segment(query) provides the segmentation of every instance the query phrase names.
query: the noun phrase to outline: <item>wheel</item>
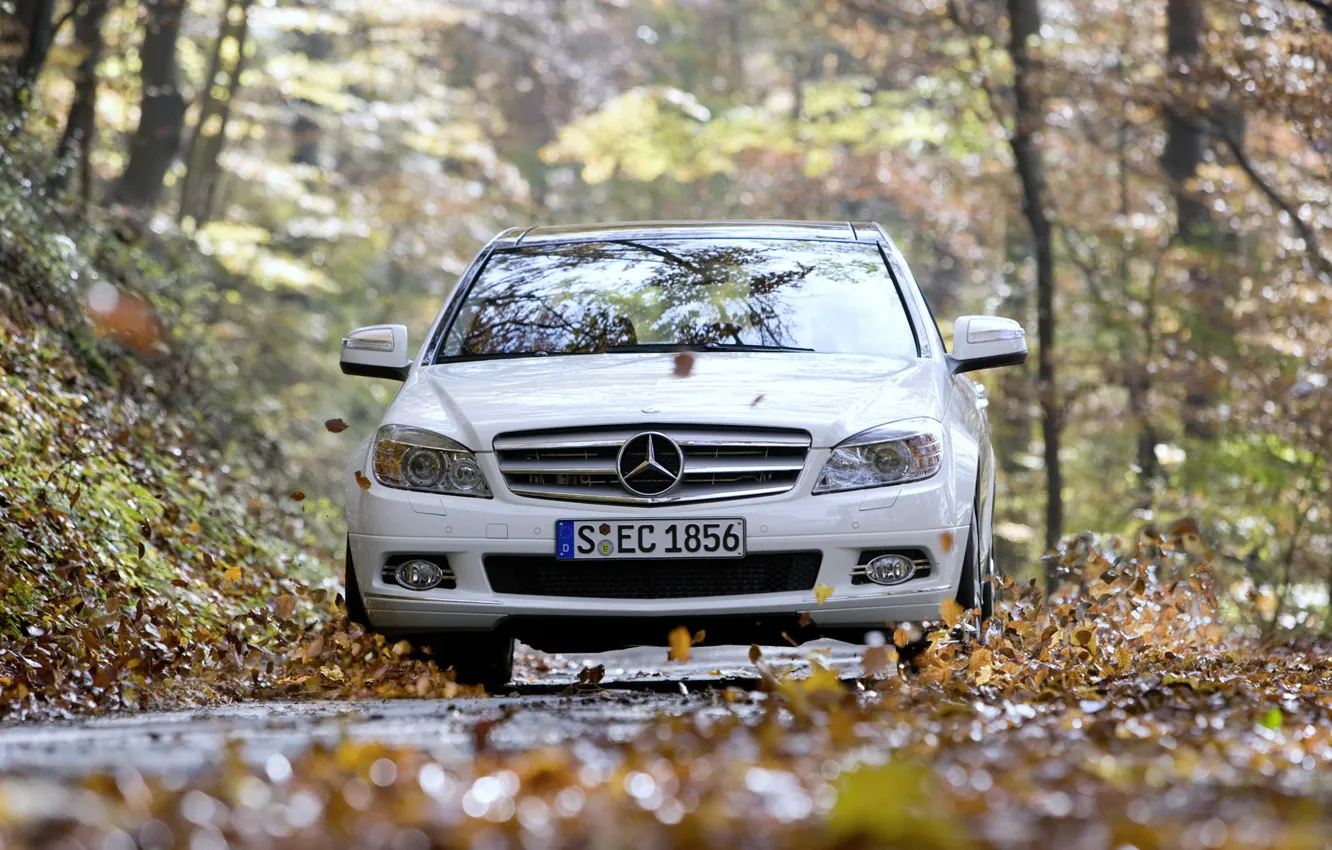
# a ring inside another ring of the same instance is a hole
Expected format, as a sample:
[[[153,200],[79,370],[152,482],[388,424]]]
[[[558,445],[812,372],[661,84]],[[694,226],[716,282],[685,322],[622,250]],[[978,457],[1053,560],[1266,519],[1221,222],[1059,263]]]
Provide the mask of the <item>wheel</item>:
[[[980,609],[979,614],[974,617],[969,629],[980,642],[984,642],[984,624],[992,612],[993,606],[993,589],[979,565],[979,528],[978,511],[973,509],[973,516],[969,527],[962,573],[956,598],[957,602],[968,611]]]
[[[511,681],[515,639],[501,634],[460,632],[426,636],[414,642],[430,651],[431,657],[442,670],[451,667],[455,670],[456,681],[461,684],[479,684],[491,693],[496,693]]]
[[[364,602],[357,580],[350,548],[349,541],[346,548],[345,561],[344,598],[349,622],[358,624],[368,630],[371,628]]]

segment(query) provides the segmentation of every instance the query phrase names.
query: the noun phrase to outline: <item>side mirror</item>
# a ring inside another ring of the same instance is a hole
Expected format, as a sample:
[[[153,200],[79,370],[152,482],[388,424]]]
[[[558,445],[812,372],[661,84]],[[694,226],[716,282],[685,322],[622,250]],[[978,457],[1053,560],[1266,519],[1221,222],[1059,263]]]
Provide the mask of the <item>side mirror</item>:
[[[978,370],[1020,364],[1026,361],[1028,353],[1024,330],[1015,320],[988,316],[964,316],[956,320],[954,327],[953,352],[946,356],[952,373],[956,374]]]
[[[408,352],[408,332],[404,325],[379,325],[356,329],[343,339],[341,345],[341,371],[348,375],[383,378],[401,381],[406,380],[411,364]]]

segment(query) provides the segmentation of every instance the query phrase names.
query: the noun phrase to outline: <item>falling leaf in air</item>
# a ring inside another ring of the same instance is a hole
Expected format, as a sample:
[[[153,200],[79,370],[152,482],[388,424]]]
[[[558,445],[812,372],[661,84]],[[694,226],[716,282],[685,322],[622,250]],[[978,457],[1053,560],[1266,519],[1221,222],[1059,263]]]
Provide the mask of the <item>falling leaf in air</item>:
[[[942,619],[949,628],[955,628],[962,622],[966,615],[966,611],[959,602],[952,598],[946,598],[941,605],[940,614]]]
[[[690,658],[692,641],[692,635],[686,626],[681,625],[672,630],[669,635],[669,648],[668,657],[669,661],[687,662]]]
[[[687,352],[679,352],[674,359],[674,368],[673,375],[680,378],[689,377],[692,373],[695,359],[693,355]]]
[[[898,657],[895,648],[885,645],[867,647],[862,657],[861,664],[864,675],[872,677],[879,673],[890,669],[892,665],[896,663]]]
[[[360,470],[355,470],[355,479],[360,489],[368,491],[371,487],[371,481],[362,474]]]
[[[1263,727],[1270,730],[1276,730],[1281,728],[1283,721],[1283,714],[1280,708],[1274,706],[1260,718],[1259,724]]]
[[[797,623],[802,627],[808,627],[812,622],[809,612],[802,612]]]
[[[225,582],[236,583],[242,579],[243,573],[241,568],[236,565],[225,570],[223,577]]]
[[[303,659],[307,661],[311,661],[320,657],[324,651],[324,640],[323,635],[318,635],[311,643],[304,647],[302,654]]]
[[[706,630],[699,630],[693,634],[691,641],[691,645],[698,645],[706,640]]]
[[[756,406],[765,399],[765,394],[759,394],[755,398],[751,404],[751,406]]]
[[[278,618],[285,619],[291,616],[294,612],[296,604],[296,598],[290,594],[283,594],[274,602],[274,613]]]
[[[893,644],[899,648],[905,647],[911,640],[911,636],[908,630],[904,627],[898,627],[893,634]]]
[[[327,419],[324,424],[326,429],[330,432],[335,434],[340,433],[348,429],[348,424],[341,418]]]
[[[752,644],[749,650],[748,656],[751,663],[757,663],[762,656],[761,648],[756,644]]]
[[[949,531],[945,531],[940,534],[940,543],[941,547],[945,553],[949,553],[953,550],[955,539],[954,534]]]
[[[291,494],[291,498],[295,501],[299,503],[305,500],[306,496],[302,491],[296,490]]]
[[[833,592],[833,588],[829,585],[823,584],[817,584],[814,589],[814,594],[818,605],[823,605],[829,599]]]

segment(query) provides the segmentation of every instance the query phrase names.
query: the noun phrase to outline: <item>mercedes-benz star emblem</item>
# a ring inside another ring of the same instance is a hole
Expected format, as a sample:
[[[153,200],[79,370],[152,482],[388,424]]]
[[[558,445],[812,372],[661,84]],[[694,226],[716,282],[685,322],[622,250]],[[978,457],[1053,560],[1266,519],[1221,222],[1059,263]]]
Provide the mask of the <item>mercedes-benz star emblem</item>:
[[[640,496],[656,496],[665,493],[677,484],[683,475],[684,457],[679,445],[668,436],[655,432],[644,432],[631,437],[622,445],[617,458],[617,472],[622,485],[629,491]]]

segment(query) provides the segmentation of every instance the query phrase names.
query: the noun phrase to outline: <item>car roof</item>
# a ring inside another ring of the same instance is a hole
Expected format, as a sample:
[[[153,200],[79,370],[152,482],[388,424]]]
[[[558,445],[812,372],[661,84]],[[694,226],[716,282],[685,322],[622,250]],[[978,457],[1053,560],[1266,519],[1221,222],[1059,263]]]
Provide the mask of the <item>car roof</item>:
[[[500,234],[493,243],[497,247],[511,247],[554,243],[663,238],[681,239],[752,238],[781,239],[804,239],[842,241],[880,241],[882,232],[878,225],[871,223],[762,220],[731,220],[727,221],[652,221],[551,226],[547,225],[528,228],[512,228]]]

